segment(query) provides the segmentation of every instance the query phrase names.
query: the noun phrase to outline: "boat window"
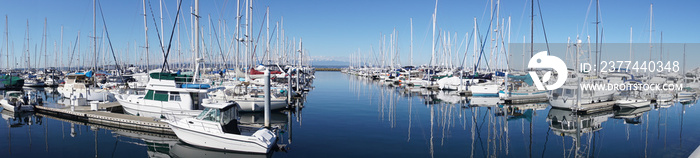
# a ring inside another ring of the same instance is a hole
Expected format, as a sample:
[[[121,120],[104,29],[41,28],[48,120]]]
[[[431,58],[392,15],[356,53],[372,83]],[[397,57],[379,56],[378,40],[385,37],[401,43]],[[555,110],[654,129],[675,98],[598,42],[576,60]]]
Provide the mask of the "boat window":
[[[222,116],[222,123],[227,123],[231,121],[232,120],[238,120],[238,108],[234,107],[229,107],[221,110]],[[236,106],[235,104],[234,106]]]
[[[148,90],[145,96],[145,99],[153,100],[153,98],[154,92],[152,90]]]
[[[181,101],[181,99],[179,93],[180,92],[170,92],[170,101]]]
[[[9,97],[19,97],[21,94],[22,93],[9,93]]]
[[[153,100],[160,101],[168,101],[168,92],[166,91],[156,91],[153,97]]]
[[[204,111],[197,116],[197,119],[209,121],[216,122],[220,122],[220,114],[221,116],[219,109],[205,108]]]

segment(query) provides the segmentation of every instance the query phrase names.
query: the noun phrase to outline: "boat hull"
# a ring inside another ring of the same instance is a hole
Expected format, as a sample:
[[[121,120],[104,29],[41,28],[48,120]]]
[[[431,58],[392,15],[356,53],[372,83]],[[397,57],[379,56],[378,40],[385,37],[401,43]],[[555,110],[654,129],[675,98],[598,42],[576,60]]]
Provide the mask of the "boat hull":
[[[171,128],[180,140],[191,145],[222,150],[228,150],[251,153],[267,153],[270,149],[273,143],[266,143],[255,136],[250,136],[222,133],[212,133],[200,131],[191,128],[186,125],[181,125],[181,123],[177,123],[169,122]],[[262,131],[257,131],[255,135],[261,132],[270,134],[274,137],[270,137],[269,142],[276,142],[276,138],[272,133],[272,132],[266,129],[262,129]]]
[[[259,112],[264,110],[264,99],[256,99],[252,100],[234,100],[235,102],[239,104],[240,108],[239,111],[244,112]],[[281,100],[277,99],[279,100],[271,100],[270,105],[270,110],[276,110],[286,108],[287,104],[286,100]]]
[[[180,118],[193,117],[198,115],[202,110],[193,110],[171,109],[165,108],[161,106],[144,104],[140,104],[144,101],[131,101],[123,99],[120,97],[116,97],[116,99],[123,108],[126,113],[133,115],[146,117],[166,119],[171,119],[168,117],[175,117]]]

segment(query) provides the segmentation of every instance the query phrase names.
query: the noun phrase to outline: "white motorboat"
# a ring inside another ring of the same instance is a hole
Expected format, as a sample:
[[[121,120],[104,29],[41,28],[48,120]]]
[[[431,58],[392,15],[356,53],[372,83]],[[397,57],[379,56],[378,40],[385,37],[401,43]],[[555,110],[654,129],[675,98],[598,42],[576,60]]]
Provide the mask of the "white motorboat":
[[[169,73],[159,72],[161,70],[156,70],[157,72],[153,72],[149,74],[150,79],[143,93],[131,94],[121,94],[115,95],[116,100],[122,105],[126,113],[133,115],[157,118],[163,118],[168,119],[165,114],[169,114],[176,117],[188,117],[195,116],[200,113],[202,108],[200,105],[203,99],[207,98],[207,94],[209,86],[208,84],[192,84],[192,76]]]
[[[5,109],[9,111],[16,112],[21,112],[34,111],[34,106],[38,104],[38,103],[42,99],[37,99],[37,97],[35,93],[31,93],[27,95],[20,91],[9,91],[5,93],[4,98],[0,101],[0,105]]]
[[[620,107],[625,108],[635,108],[648,107],[651,103],[651,101],[646,99],[636,98],[625,98],[627,99],[618,100],[617,99],[615,103]]]
[[[571,109],[577,106],[576,99],[577,99],[576,92],[579,90],[577,85],[568,84],[561,87],[552,91],[550,98],[550,104],[555,108]],[[612,101],[614,92],[612,91],[602,91],[584,90],[581,95],[580,100],[581,106],[585,106],[591,104],[609,101]]]
[[[656,96],[656,101],[659,102],[669,102],[673,100],[674,98],[673,94],[669,93],[661,93]]]
[[[682,89],[684,90],[679,92],[678,91],[677,96],[679,98],[692,98],[696,97],[697,93],[692,89],[688,87],[686,87]]]
[[[498,96],[499,89],[499,85],[496,84],[491,82],[486,82],[488,83],[482,83],[468,86],[470,87],[467,89],[471,91],[473,96]]]
[[[44,81],[37,79],[39,78],[33,77],[30,77],[26,78],[23,86],[26,87],[43,87],[47,85],[44,82]]]
[[[57,90],[63,97],[68,98],[85,98],[91,101],[107,101],[112,98],[112,94],[107,90],[95,87],[90,87],[91,83],[88,78],[85,74],[70,74],[66,76],[65,84],[59,85]]]
[[[219,88],[208,93],[211,98],[219,100],[226,102],[233,101],[239,104],[241,112],[259,112],[264,110],[264,101],[265,103],[264,92],[260,89],[251,88],[247,92],[243,87],[243,85],[238,85],[236,86],[227,86],[223,88]],[[278,93],[272,93],[270,101],[270,110],[276,110],[286,108],[288,104],[287,101],[287,97]]]
[[[171,128],[180,140],[191,145],[214,149],[235,151],[251,153],[268,153],[275,144],[277,139],[275,133],[266,128],[259,128],[243,126],[239,125],[238,118],[238,106],[236,103],[222,102],[216,102],[212,99],[207,99],[207,103],[202,104],[205,108],[197,117],[193,117],[178,119],[167,121]]]

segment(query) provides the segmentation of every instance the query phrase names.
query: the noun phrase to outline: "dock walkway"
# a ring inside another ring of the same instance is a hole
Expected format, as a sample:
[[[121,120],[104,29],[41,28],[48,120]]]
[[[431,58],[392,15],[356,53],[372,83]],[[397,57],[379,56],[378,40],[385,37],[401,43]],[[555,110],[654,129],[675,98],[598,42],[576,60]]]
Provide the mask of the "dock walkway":
[[[74,107],[68,106],[61,108],[54,108],[42,106],[36,106],[36,111],[40,113],[56,116],[62,118],[66,118],[88,122],[88,123],[97,124],[119,128],[164,134],[174,134],[167,123],[163,122],[158,119],[131,115],[126,114],[112,113],[104,111],[94,111],[90,110],[90,106],[76,106]],[[104,109],[122,106],[117,103],[105,103],[101,104],[98,104],[98,109]]]

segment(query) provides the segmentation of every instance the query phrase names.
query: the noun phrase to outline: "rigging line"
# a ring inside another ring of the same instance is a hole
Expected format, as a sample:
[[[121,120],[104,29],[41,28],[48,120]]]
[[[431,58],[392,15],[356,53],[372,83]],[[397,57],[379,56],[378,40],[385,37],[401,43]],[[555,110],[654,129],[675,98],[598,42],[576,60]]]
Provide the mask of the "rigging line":
[[[545,27],[543,19],[543,16],[541,10],[540,2],[541,1],[537,0],[539,13],[540,15],[542,27],[545,40],[545,42],[547,49],[548,54],[551,54],[547,36]]]
[[[268,45],[271,44],[272,38],[270,37],[268,37],[267,45],[268,43]],[[276,25],[273,29],[272,36],[274,36],[275,31],[277,27]],[[261,60],[263,60],[266,56],[267,58],[268,53],[265,53],[265,56],[264,54]],[[268,52],[271,50],[267,50]]]
[[[220,53],[221,56],[223,61],[221,62],[226,63],[226,59],[223,54],[223,53],[219,39],[218,35],[216,31],[216,29],[211,21],[212,20],[209,20],[210,24],[210,27],[211,25],[213,32],[214,30],[214,35],[216,39],[217,43]],[[228,69],[228,67],[225,63],[225,69]]]
[[[68,63],[69,71],[71,66],[71,65],[73,62],[72,63],[73,59],[76,49],[76,45],[77,47],[78,42],[77,42],[80,35],[79,33],[76,37],[76,41],[75,39],[76,42],[74,43],[73,50],[71,54],[71,57],[69,61],[71,61]]]
[[[106,24],[106,19],[105,21],[103,10],[101,6],[101,2],[99,1],[97,1],[100,9],[100,13],[102,18],[103,24],[105,30],[104,31],[107,37],[110,49],[112,53],[113,58],[115,62],[115,67],[116,67],[119,74],[123,73],[120,67],[115,54],[114,51],[109,34]],[[128,85],[127,86],[128,88]]]
[[[483,43],[481,44],[479,56],[477,62],[477,63],[474,67],[474,77],[478,76],[477,75],[476,70],[477,72],[477,68],[480,63],[482,56],[484,52],[483,48],[485,47],[486,41],[488,38],[489,35],[488,32],[483,40]],[[488,28],[489,32],[490,31],[493,21],[493,16],[496,14],[492,14],[492,15]],[[490,68],[488,65],[488,60],[486,59],[484,59],[486,63],[487,69],[491,69]],[[498,7],[498,4],[496,4],[495,7]],[[480,35],[479,38],[481,38]],[[477,29],[478,31],[478,26]]]
[[[255,55],[257,50],[258,43],[257,42],[257,41],[261,39],[259,39],[261,35],[263,29],[262,29],[265,23],[265,20],[260,20],[264,22],[261,23],[260,29],[261,28],[259,31],[257,38],[256,37],[256,43],[254,45],[252,55]],[[263,19],[267,16],[267,12],[265,12],[264,16],[263,14]],[[262,63],[262,61],[257,61],[260,63]],[[262,59],[263,58],[259,59],[262,60]]]
[[[471,42],[467,41],[472,38],[474,34],[474,32],[472,32],[466,42],[467,42],[467,47],[464,54],[462,61],[460,66],[464,66],[464,65],[466,61],[467,54],[469,50],[469,45],[470,47]]]
[[[164,71],[166,67],[168,62],[167,63],[167,58],[170,52],[170,49],[172,45],[172,42],[174,34],[175,28],[177,25],[178,18],[177,17],[179,17],[181,7],[182,3],[182,0],[180,0],[179,7],[178,5],[178,10],[176,14],[176,18],[175,23],[174,21],[173,26],[171,32],[171,37],[170,35],[168,46],[166,54],[165,52],[163,67],[162,71]]]
[[[164,57],[165,57],[165,51],[163,47],[165,45],[163,45],[159,29],[158,30],[158,26],[153,11],[150,1],[150,0],[148,2],[148,3],[150,11],[152,15],[152,19],[154,23],[158,39],[159,39],[158,41],[160,44],[161,49]],[[162,69],[163,71],[166,69]]]

